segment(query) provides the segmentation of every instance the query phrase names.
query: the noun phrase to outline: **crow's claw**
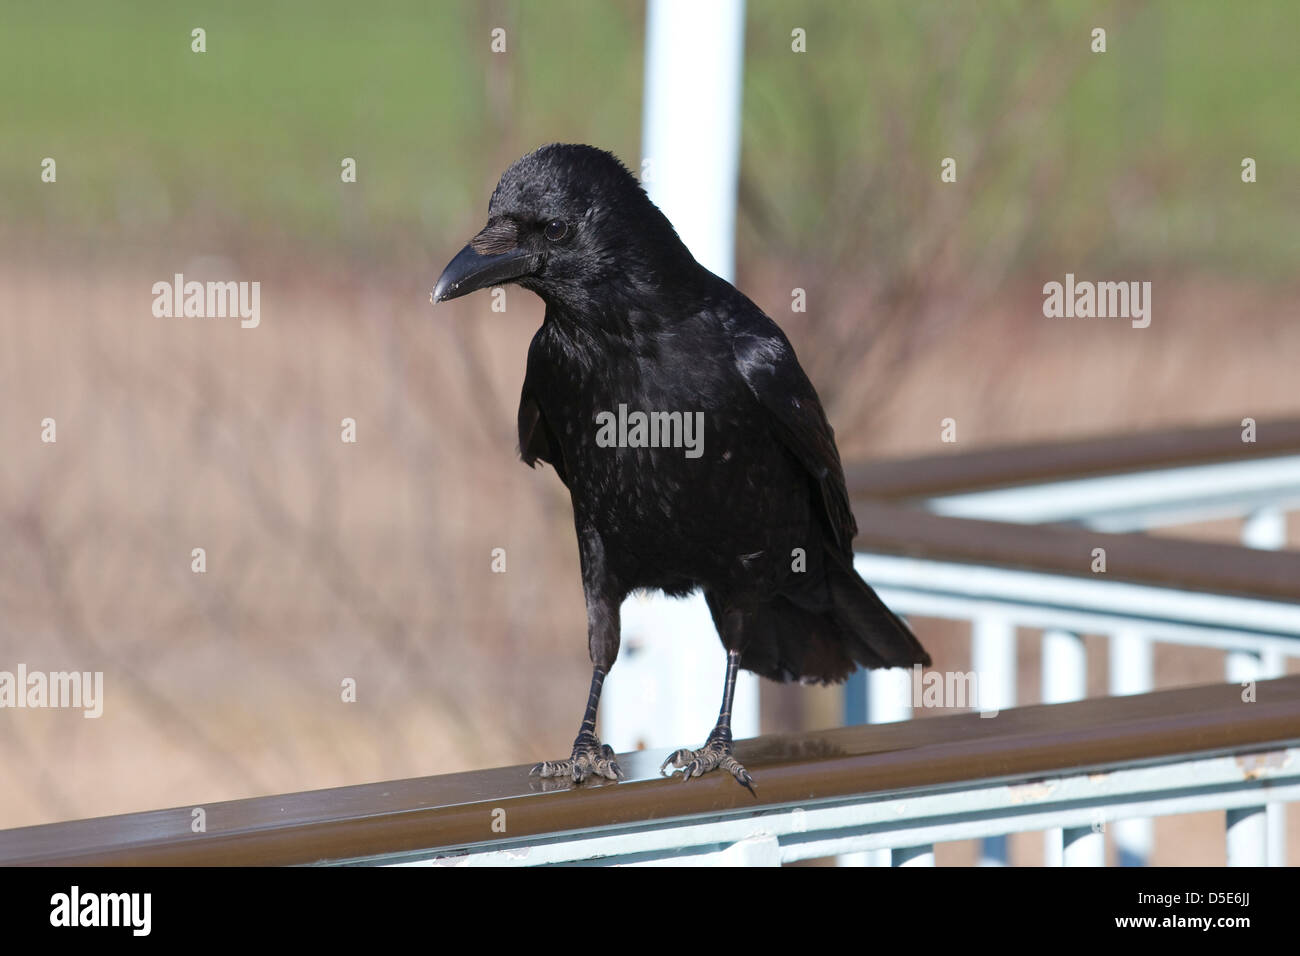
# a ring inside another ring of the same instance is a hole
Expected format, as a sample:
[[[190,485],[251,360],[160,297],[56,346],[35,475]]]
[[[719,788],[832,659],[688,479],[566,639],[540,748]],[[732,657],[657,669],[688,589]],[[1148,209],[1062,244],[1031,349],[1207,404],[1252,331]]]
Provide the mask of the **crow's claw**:
[[[722,735],[714,732],[703,747],[697,750],[680,749],[671,754],[661,765],[660,774],[670,765],[682,770],[683,783],[715,769],[722,769],[728,772],[756,798],[752,777],[732,754],[730,734]]]
[[[544,761],[535,765],[530,771],[530,776],[539,776],[543,778],[568,777],[577,785],[591,776],[599,776],[614,780],[622,779],[624,775],[617,762],[615,753],[610,746],[601,744],[593,734],[579,734],[570,758],[558,761]]]

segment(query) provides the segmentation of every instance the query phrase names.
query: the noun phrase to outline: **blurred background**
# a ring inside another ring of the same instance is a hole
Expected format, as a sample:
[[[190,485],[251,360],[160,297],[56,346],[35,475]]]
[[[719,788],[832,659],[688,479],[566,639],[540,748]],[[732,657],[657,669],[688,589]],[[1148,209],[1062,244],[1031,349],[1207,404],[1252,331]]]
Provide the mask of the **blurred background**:
[[[8,4],[0,40],[0,182],[0,669],[104,671],[104,716],[57,710],[0,711],[0,828],[524,762],[568,753],[590,675],[569,498],[554,474],[519,466],[514,408],[541,302],[512,288],[503,314],[482,294],[433,310],[427,296],[443,265],[481,224],[495,179],[519,155],[552,140],[596,143],[639,170],[646,9],[641,2],[102,4]],[[861,3],[749,1],[746,21],[735,283],[785,328],[826,404],[846,461],[984,448],[996,444],[1300,414],[1300,130],[1299,9],[1291,2]],[[1042,285],[1070,273],[1092,279],[1152,281],[1152,322],[1044,319]],[[261,322],[153,316],[153,282],[185,278],[261,282]],[[832,725],[840,718],[838,691],[763,685],[763,732]],[[1182,648],[1157,658],[1159,685],[1221,681],[1221,654]],[[914,622],[937,667],[966,668],[967,641],[955,624]],[[1213,839],[1158,839],[1158,863],[1222,863],[1222,813]],[[1236,541],[1236,527],[1207,526],[1178,532]],[[1037,666],[1025,666],[1021,701],[1037,700]],[[940,862],[973,862],[973,848],[942,846]],[[958,444],[940,443],[940,420],[958,420]],[[944,157],[957,159],[957,183],[939,182]],[[1107,29],[1107,52],[1090,52],[1092,28]],[[1257,160],[1258,183],[1242,183],[1242,158]],[[340,441],[341,419],[356,419],[356,444]],[[806,289],[807,312],[791,312],[791,289]],[[57,420],[57,443],[40,441],[44,418]],[[492,549],[505,548],[507,573],[492,573]],[[792,29],[806,30],[806,53],[791,52]],[[340,181],[343,159],[356,159],[356,182]],[[341,702],[344,679],[356,679],[357,702]],[[206,53],[191,52],[194,28],[206,30]],[[207,572],[191,572],[192,550],[202,547]],[[56,160],[57,181],[42,181],[44,158]],[[1158,823],[1195,829],[1197,816]]]

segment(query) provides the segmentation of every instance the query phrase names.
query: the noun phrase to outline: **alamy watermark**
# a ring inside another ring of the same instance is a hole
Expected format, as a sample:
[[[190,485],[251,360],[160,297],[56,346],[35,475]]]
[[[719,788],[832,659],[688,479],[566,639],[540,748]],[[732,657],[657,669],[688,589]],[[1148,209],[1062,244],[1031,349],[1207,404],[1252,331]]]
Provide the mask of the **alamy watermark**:
[[[155,317],[192,317],[209,318],[240,317],[241,328],[256,328],[260,323],[260,281],[210,281],[205,283],[185,280],[183,273],[175,273],[171,282],[160,281],[153,284],[151,292],[155,296],[151,310]]]
[[[930,708],[969,708],[979,710],[981,717],[990,718],[998,715],[998,709],[981,703],[980,680],[977,672],[943,671],[934,670],[924,671],[920,663],[912,667],[910,678],[913,709]],[[1001,695],[989,694],[989,703]]]
[[[1092,318],[1129,318],[1133,328],[1147,328],[1151,321],[1151,281],[1114,282],[1076,281],[1074,274],[1067,272],[1064,283],[1050,281],[1043,286],[1043,316],[1051,318],[1067,317]]]
[[[82,708],[84,718],[99,718],[103,712],[103,672],[60,671],[56,672],[29,671],[24,663],[18,663],[16,672],[0,671],[0,708]]]
[[[604,411],[596,413],[595,420],[597,425],[596,442],[600,448],[684,448],[686,458],[694,459],[702,457],[704,441],[704,412],[629,411],[626,403],[619,403],[618,412]]]
[[[49,920],[52,927],[114,927],[129,928],[134,936],[148,936],[151,931],[152,894],[148,892],[95,893],[82,891],[75,883],[67,893],[54,893],[50,899],[51,910]]]

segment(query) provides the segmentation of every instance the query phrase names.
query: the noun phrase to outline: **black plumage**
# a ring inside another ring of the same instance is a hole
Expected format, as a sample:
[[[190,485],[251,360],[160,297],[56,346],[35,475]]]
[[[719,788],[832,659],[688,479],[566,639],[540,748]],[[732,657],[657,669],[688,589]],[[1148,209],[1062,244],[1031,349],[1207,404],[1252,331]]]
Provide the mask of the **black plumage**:
[[[787,338],[777,325],[736,288],[699,265],[629,171],[613,155],[592,147],[556,144],[537,149],[506,170],[490,200],[488,224],[447,267],[433,295],[439,301],[502,282],[516,282],[545,300],[545,320],[531,343],[518,417],[520,455],[527,464],[550,463],[571,493],[587,607],[593,680],[584,722],[570,760],[538,765],[537,772],[580,780],[593,773],[617,777],[618,765],[594,735],[600,686],[619,650],[619,606],[634,589],[660,589],[673,596],[702,590],[729,658],[728,677],[720,719],[704,748],[670,757],[690,777],[721,766],[748,787],[753,781],[731,755],[730,706],[737,666],[776,680],[840,681],[857,667],[910,666],[930,659],[914,636],[852,569],[852,541],[857,533],[831,425]],[[631,412],[702,414],[702,443],[695,458],[683,447],[608,447],[597,441],[599,416],[617,414],[621,406]]]

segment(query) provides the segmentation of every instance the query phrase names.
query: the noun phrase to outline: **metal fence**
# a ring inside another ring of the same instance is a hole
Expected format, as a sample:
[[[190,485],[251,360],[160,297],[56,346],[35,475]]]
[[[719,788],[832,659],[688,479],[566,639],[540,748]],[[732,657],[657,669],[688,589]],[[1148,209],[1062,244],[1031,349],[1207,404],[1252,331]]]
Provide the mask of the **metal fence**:
[[[1063,443],[1048,443],[863,465],[850,469],[850,483],[865,509],[859,568],[902,613],[968,620],[972,626],[971,668],[980,680],[983,708],[1007,707],[1016,703],[1016,627],[1043,628],[1042,699],[1049,703],[1083,698],[1087,664],[1082,634],[1107,636],[1111,695],[1143,693],[1153,688],[1154,644],[1165,643],[1218,648],[1224,652],[1224,679],[1236,683],[1281,676],[1300,645],[1300,554],[1256,554],[1246,549],[1282,549],[1286,543],[1286,512],[1300,505],[1300,421],[1245,422]],[[879,720],[907,719],[911,702],[903,680],[887,671],[853,685],[845,709]],[[1241,520],[1242,547],[1149,537],[1136,531],[1225,518]],[[1115,830],[1122,863],[1145,863],[1153,846],[1150,823],[1134,819]],[[1285,863],[1285,815],[1276,803],[1267,812],[1268,850],[1257,862]],[[882,509],[881,501],[922,509],[924,519]],[[1004,862],[1006,846],[989,842],[984,855],[987,863]],[[1054,833],[1047,834],[1048,862],[1060,862]],[[1036,525],[1027,535],[1008,525]],[[956,523],[929,520],[934,516],[956,517]],[[868,708],[854,697],[866,693]]]
[[[860,524],[858,567],[892,607],[905,614],[971,622],[971,670],[946,673],[875,672],[846,689],[846,713],[875,723],[737,741],[737,754],[759,783],[757,801],[722,774],[684,783],[659,777],[662,747],[621,755],[628,781],[573,789],[529,777],[524,766],[0,831],[0,863],[261,864],[350,863],[513,865],[582,863],[766,865],[836,855],[844,863],[932,864],[934,843],[983,838],[984,862],[1005,862],[1007,833],[1044,831],[1049,864],[1103,864],[1108,833],[1113,835],[1121,863],[1142,863],[1152,850],[1151,817],[1223,809],[1227,862],[1248,865],[1284,862],[1283,804],[1300,798],[1300,676],[1278,677],[1300,647],[1300,553],[1152,536],[1133,529],[1208,517],[1240,516],[1248,544],[1285,545],[1285,513],[1300,500],[1300,421],[1260,429],[1260,442],[1243,444],[1232,428],[1202,429],[893,462],[848,469]],[[1219,649],[1224,653],[1226,685],[1153,691],[1152,645],[1159,642]],[[1043,704],[1015,707],[1018,627],[1043,629]],[[1083,633],[1108,636],[1111,697],[1085,699]],[[935,691],[942,706],[966,706],[971,712],[906,720]],[[716,644],[711,632],[691,636]]]
[[[884,848],[899,865],[930,862],[934,843],[1057,826],[1066,863],[1091,862],[1108,827],[1124,818],[1220,809],[1229,811],[1227,850],[1230,863],[1250,862],[1258,842],[1258,806],[1300,798],[1300,676],[1258,683],[1252,703],[1243,702],[1240,688],[1226,685],[1178,689],[1131,697],[1014,708],[991,720],[968,714],[738,741],[737,753],[758,782],[757,800],[727,777],[712,775],[685,783],[657,775],[663,750],[621,756],[626,782],[569,789],[532,778],[523,766],[214,804],[204,807],[205,830],[196,833],[194,806],[0,832],[1,864],[250,865],[353,863],[461,865],[532,865],[582,863],[766,865]]]
[[[945,689],[957,691],[956,705],[997,712],[1016,705],[1018,628],[1043,630],[1042,702],[1063,703],[1086,696],[1087,657],[1083,635],[1101,635],[1108,640],[1109,694],[1142,694],[1155,688],[1154,647],[1159,643],[1212,648],[1223,651],[1225,679],[1236,684],[1284,675],[1289,657],[1300,655],[1300,554],[1266,552],[1286,545],[1286,512],[1300,504],[1300,421],[1248,422],[876,462],[847,468],[861,528],[857,567],[893,608],[908,615],[969,621],[971,635],[969,670],[938,675]],[[723,656],[703,657],[717,647],[703,607],[674,607],[671,619],[632,608],[626,628],[629,660],[619,662],[603,725],[621,746],[659,746],[690,739],[692,727],[707,726]],[[926,688],[919,676],[892,670],[855,675],[845,691],[845,724],[908,720],[914,707],[925,705]],[[1153,528],[1205,520],[1240,518],[1243,546],[1161,538],[1143,533]],[[1148,819],[1129,818],[1111,828],[1121,864],[1143,865],[1153,851],[1153,827]],[[1268,834],[1254,860],[1281,866],[1286,861],[1284,807],[1276,803],[1250,824]],[[684,687],[679,666],[684,647],[702,657],[694,683]],[[1045,834],[1046,859],[1055,864],[1065,863],[1058,824]],[[984,841],[982,863],[1007,862],[1006,841]],[[757,731],[758,692],[737,706]],[[842,862],[881,864],[891,862],[887,853],[842,859]],[[1100,842],[1089,845],[1093,863],[1101,860]],[[951,692],[941,695],[940,706],[954,706]]]

